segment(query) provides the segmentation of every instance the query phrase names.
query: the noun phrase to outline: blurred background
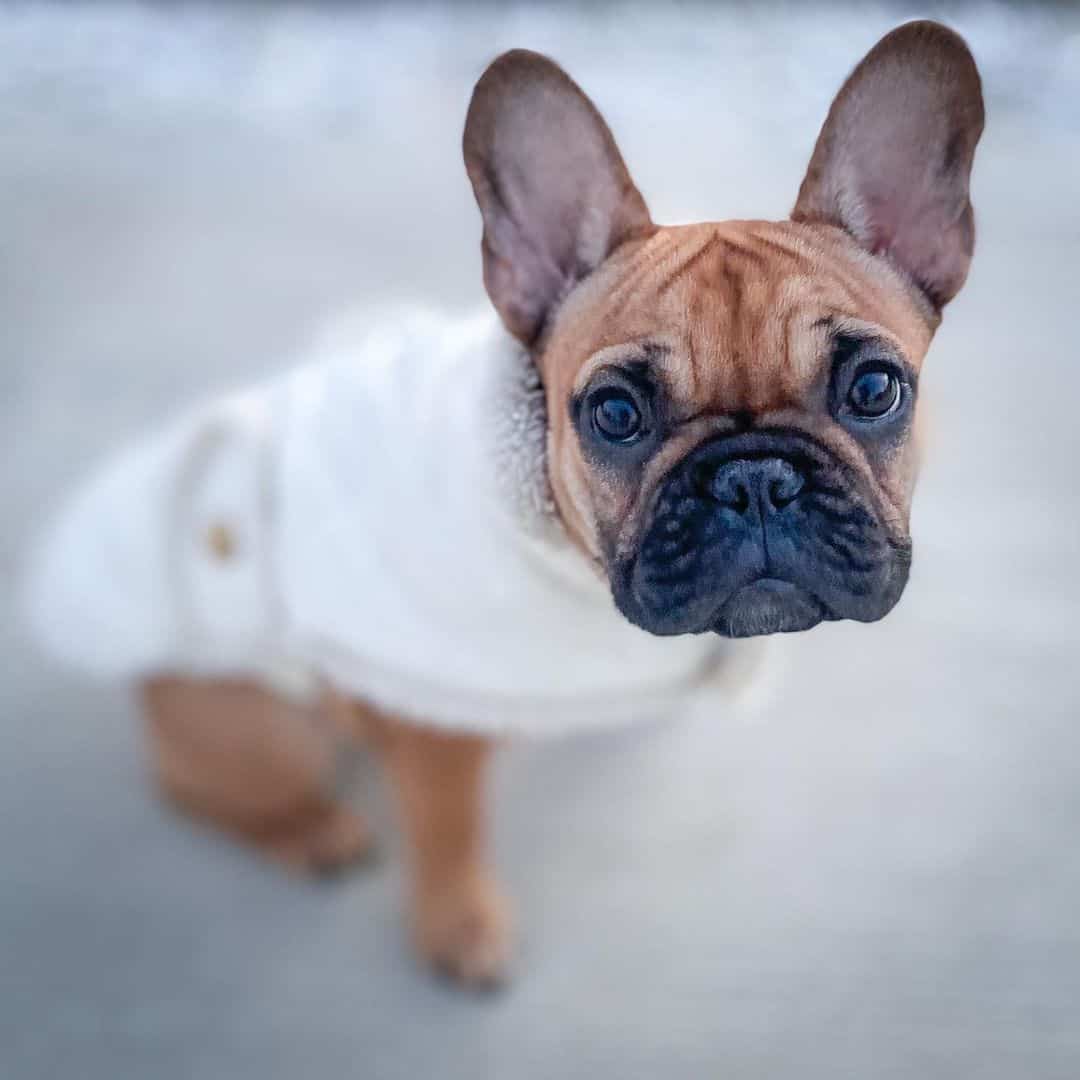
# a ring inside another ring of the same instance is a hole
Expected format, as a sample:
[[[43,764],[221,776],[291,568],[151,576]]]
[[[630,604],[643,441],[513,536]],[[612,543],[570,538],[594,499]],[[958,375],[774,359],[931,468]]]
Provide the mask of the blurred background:
[[[48,509],[94,458],[200,397],[282,368],[340,308],[413,298],[452,309],[480,305],[479,220],[460,163],[459,134],[472,82],[498,50],[525,45],[557,57],[601,105],[658,222],[787,214],[832,93],[880,34],[911,16],[938,16],[966,34],[983,71],[989,119],[972,186],[981,231],[972,274],[932,348],[922,385],[930,439],[914,516],[915,574],[901,606],[878,626],[831,626],[782,642],[778,692],[754,714],[508,749],[494,777],[498,861],[518,902],[523,935],[517,983],[499,998],[478,1001],[430,982],[403,945],[396,860],[331,887],[291,883],[223,840],[178,822],[152,800],[140,763],[140,732],[127,690],[85,684],[36,655],[13,617],[0,623],[0,1071],[4,1078],[544,1077],[1075,1078],[1080,1071],[1080,610],[1076,317],[1080,291],[1080,12],[1068,5],[458,5],[7,3],[0,10],[0,611],[11,612],[20,563]],[[373,775],[370,802],[386,825],[385,794]]]

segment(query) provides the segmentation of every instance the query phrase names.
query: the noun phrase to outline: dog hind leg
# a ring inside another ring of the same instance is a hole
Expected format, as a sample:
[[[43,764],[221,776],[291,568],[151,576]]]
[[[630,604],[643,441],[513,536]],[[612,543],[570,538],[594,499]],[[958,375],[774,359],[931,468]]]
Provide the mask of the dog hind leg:
[[[206,680],[162,676],[144,681],[139,692],[146,717],[152,767],[161,792],[179,809],[246,842],[296,873],[331,874],[365,858],[373,848],[372,835],[364,819],[332,790],[337,761],[351,733],[336,728],[336,710],[323,703],[309,707],[294,704],[253,683],[239,680]]]

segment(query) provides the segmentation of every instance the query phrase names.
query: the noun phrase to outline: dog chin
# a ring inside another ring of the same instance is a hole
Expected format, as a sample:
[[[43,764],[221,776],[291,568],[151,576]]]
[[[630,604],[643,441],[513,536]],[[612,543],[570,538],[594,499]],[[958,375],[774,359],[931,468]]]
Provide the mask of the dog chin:
[[[779,633],[797,632],[809,629],[828,617],[827,609],[811,594],[804,589],[790,582],[775,578],[761,578],[737,589],[720,608],[709,629],[725,637],[741,638]]]

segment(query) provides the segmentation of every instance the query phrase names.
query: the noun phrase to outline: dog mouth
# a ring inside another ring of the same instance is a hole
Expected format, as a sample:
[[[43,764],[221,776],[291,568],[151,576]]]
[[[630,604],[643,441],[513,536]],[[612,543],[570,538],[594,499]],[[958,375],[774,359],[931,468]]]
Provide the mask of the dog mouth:
[[[724,601],[709,624],[708,629],[727,637],[738,638],[779,633],[797,632],[809,629],[831,616],[827,607],[809,591],[790,581],[778,577],[764,576],[738,588]]]
[[[616,605],[629,620],[652,634],[664,635],[714,633],[735,638],[804,631],[828,620],[876,621],[892,608],[907,582],[911,540],[888,532],[874,505],[845,466],[808,437],[786,433],[754,432],[703,442],[670,471],[653,500],[646,526],[626,547],[626,555],[612,562],[611,585]]]

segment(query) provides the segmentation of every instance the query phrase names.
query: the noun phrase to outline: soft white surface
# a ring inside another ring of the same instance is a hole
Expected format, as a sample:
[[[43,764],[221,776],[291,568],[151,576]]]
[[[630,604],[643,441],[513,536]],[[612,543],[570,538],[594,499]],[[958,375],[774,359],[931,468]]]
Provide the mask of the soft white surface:
[[[0,1073],[8,1077],[290,1078],[728,1078],[1074,1080],[1080,1071],[1080,725],[1077,547],[1080,376],[1075,328],[1080,237],[1080,23],[1074,10],[963,6],[954,17],[984,65],[989,119],[973,185],[981,233],[971,278],[933,345],[922,384],[931,440],[916,502],[914,578],[899,608],[877,627],[827,627],[786,642],[787,683],[754,726],[720,719],[510,750],[498,764],[494,802],[499,861],[522,904],[523,951],[519,983],[497,1002],[465,1001],[430,983],[409,964],[397,918],[398,864],[329,891],[293,885],[153,807],[143,782],[137,729],[126,697],[65,676],[0,623]],[[471,82],[498,48],[525,44],[559,56],[606,109],[657,219],[782,214],[790,205],[828,100],[846,70],[885,29],[917,11],[905,7],[627,10],[356,10],[7,5],[0,16],[0,209],[0,340],[5,389],[0,396],[0,610],[11,610],[14,572],[42,516],[98,456],[205,395],[278,371],[328,314],[362,297],[479,304],[479,223],[459,162],[460,121]]]

